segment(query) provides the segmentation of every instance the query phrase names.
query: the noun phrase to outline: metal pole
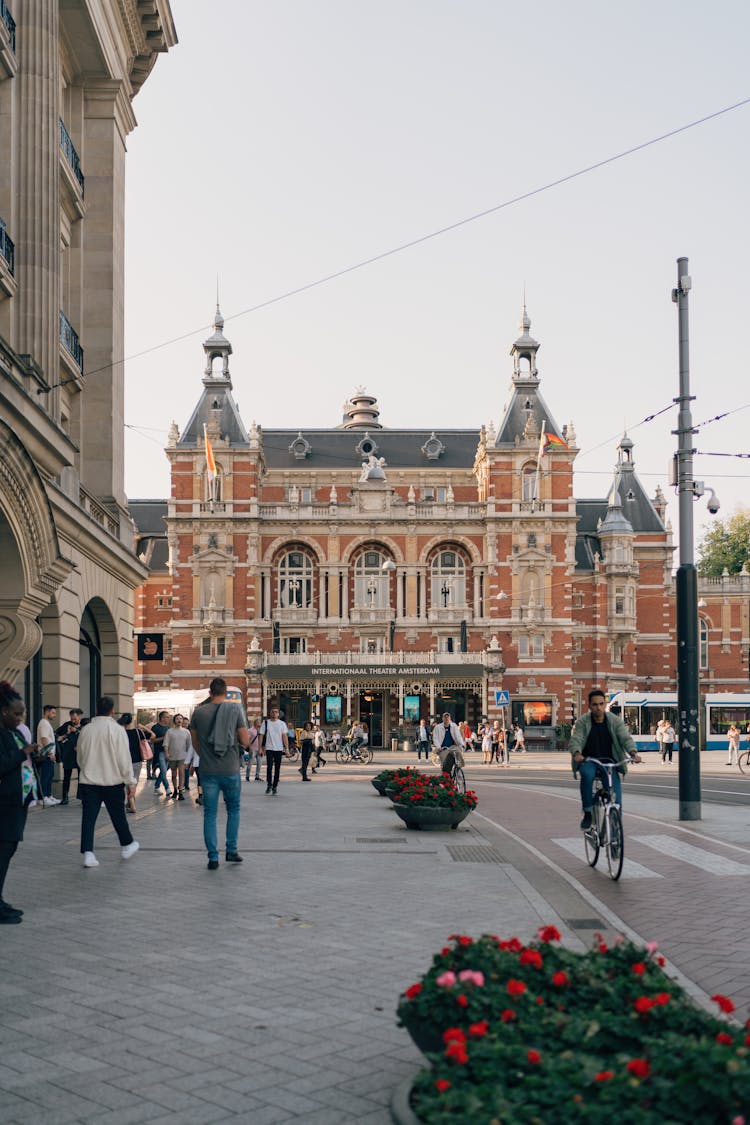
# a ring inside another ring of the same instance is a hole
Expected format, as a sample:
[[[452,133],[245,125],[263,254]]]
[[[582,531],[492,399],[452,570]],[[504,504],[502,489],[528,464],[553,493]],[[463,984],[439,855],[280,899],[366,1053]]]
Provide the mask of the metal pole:
[[[696,492],[693,471],[692,423],[689,365],[688,296],[691,285],[687,258],[678,258],[678,285],[671,295],[678,308],[679,370],[677,478],[679,506],[679,551],[680,563],[677,573],[677,661],[679,740],[679,820],[701,820],[699,737],[698,618],[697,595],[697,573],[694,561],[694,539],[693,508]]]

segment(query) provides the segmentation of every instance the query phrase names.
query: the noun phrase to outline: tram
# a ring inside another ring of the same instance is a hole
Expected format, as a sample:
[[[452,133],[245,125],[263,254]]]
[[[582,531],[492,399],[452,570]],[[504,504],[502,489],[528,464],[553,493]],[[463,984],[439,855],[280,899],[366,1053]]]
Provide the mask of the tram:
[[[705,695],[705,720],[703,728],[705,735],[705,745],[707,750],[720,750],[726,752],[728,747],[727,730],[734,722],[741,731],[741,745],[743,750],[748,743],[748,734],[750,734],[750,694],[715,693]]]
[[[609,696],[607,709],[622,717],[628,725],[639,752],[658,751],[658,746],[655,735],[657,722],[661,719],[667,719],[679,734],[677,693],[664,693],[612,692]],[[750,693],[709,693],[702,697],[700,720],[700,748],[710,751],[727,751],[727,730],[734,722],[742,733],[741,744],[743,748],[750,743]]]

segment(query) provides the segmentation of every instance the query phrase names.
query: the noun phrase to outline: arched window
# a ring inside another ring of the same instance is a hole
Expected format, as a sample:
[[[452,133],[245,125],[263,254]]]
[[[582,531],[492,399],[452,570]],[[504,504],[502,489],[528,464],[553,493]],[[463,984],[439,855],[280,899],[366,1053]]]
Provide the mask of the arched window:
[[[433,560],[431,566],[431,602],[434,607],[445,608],[460,608],[466,606],[466,565],[460,554],[455,549],[446,549],[440,551]]]
[[[277,603],[281,608],[306,608],[312,606],[313,592],[313,563],[310,557],[304,552],[300,550],[291,550],[281,557],[278,570]]]
[[[387,561],[387,556],[378,550],[366,550],[358,556],[354,566],[354,607],[362,609],[386,608],[390,605],[389,572],[382,569],[383,563]]]
[[[537,498],[536,494],[537,488],[537,466],[533,463],[529,463],[524,466],[522,470],[522,500],[525,502],[530,502]]]
[[[701,617],[699,620],[699,666],[702,671],[708,668],[709,642],[709,628],[707,620]]]

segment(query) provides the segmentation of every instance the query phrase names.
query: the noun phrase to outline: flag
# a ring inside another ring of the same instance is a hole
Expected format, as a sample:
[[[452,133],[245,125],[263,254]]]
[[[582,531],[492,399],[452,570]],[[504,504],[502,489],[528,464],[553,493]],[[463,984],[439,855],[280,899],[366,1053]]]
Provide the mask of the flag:
[[[207,428],[205,423],[204,425],[205,456],[206,458],[207,474],[209,485],[212,485],[216,477],[216,467],[211,444],[207,434]]]
[[[540,460],[549,447],[565,449],[569,448],[568,444],[561,438],[550,432],[542,430],[539,453]]]

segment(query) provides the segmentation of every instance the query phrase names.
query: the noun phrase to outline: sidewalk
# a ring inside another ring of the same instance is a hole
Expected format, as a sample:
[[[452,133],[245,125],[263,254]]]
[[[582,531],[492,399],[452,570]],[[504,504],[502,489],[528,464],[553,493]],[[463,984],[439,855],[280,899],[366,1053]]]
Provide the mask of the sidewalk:
[[[125,863],[104,811],[96,844],[100,868],[83,870],[78,849],[79,803],[30,813],[27,835],[11,867],[6,887],[7,899],[26,910],[23,925],[3,929],[4,970],[0,979],[0,1119],[4,1125],[27,1123],[113,1125],[222,1122],[387,1125],[391,1093],[422,1059],[394,1018],[398,994],[421,974],[449,934],[490,932],[530,939],[541,923],[554,923],[574,949],[590,941],[580,897],[536,861],[518,861],[484,816],[472,815],[453,833],[409,833],[368,782],[377,770],[414,757],[387,753],[369,767],[328,765],[312,784],[303,785],[294,766],[284,765],[278,798],[265,797],[264,785],[244,782],[240,847],[246,862],[208,872],[202,840],[201,812],[192,802],[166,803],[141,786],[133,829],[142,851]],[[520,779],[517,787],[483,785],[482,808],[490,812],[496,792],[507,810],[510,793],[535,795]],[[568,755],[524,755],[523,766],[548,757],[568,769]],[[471,782],[481,786],[487,773],[469,763]]]
[[[96,845],[100,868],[83,870],[78,850],[79,804],[34,811],[5,886],[8,900],[26,910],[23,924],[3,930],[4,971],[0,980],[0,1121],[11,1123],[123,1125],[144,1121],[185,1125],[225,1121],[385,1124],[391,1092],[421,1059],[406,1033],[395,1026],[396,998],[424,969],[450,933],[490,931],[530,938],[542,922],[567,928],[523,878],[503,863],[455,863],[450,849],[488,844],[473,817],[453,833],[409,833],[368,783],[373,767],[344,767],[303,786],[294,767],[284,766],[278,798],[265,797],[263,784],[244,783],[240,847],[246,862],[208,872],[201,834],[201,814],[191,801],[173,805],[140,791],[134,829],[142,851],[124,863],[104,812]]]

